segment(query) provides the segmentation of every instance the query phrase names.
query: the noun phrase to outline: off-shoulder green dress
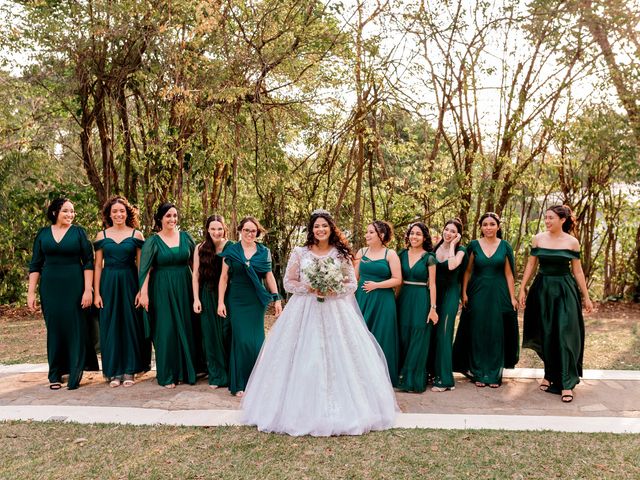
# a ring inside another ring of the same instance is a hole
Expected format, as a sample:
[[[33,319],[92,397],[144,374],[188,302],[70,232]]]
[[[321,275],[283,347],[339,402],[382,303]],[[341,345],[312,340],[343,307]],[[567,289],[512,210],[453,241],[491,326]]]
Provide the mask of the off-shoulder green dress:
[[[545,377],[551,384],[549,391],[556,393],[572,389],[579,383],[582,372],[585,332],[580,292],[571,270],[571,261],[580,258],[580,252],[564,249],[550,249],[537,247],[532,249],[530,254],[537,257],[539,262],[539,270],[528,293],[524,315],[523,348],[534,349],[544,363]]]
[[[156,359],[157,379],[159,385],[166,385],[179,382],[191,384],[196,383],[194,325],[192,306],[193,302],[190,261],[196,244],[188,233],[181,231],[179,245],[171,249],[158,235],[154,235],[145,241],[142,250],[139,278],[140,288],[149,274],[150,276],[148,288],[149,296],[149,313],[145,314],[153,341]]]
[[[84,289],[84,270],[93,270],[93,249],[84,229],[72,224],[59,242],[54,239],[51,227],[46,227],[39,230],[34,242],[32,259],[29,266],[29,272],[41,272],[39,288],[41,303],[47,331],[47,354],[49,366],[48,378],[50,383],[62,383],[62,376],[68,374],[68,389],[78,388],[84,370],[99,371],[97,359],[90,335],[89,323],[91,319],[89,315],[89,309],[82,309],[81,302]]]
[[[473,268],[467,288],[468,306],[463,309],[453,349],[453,361],[454,371],[460,372],[470,377],[473,381],[488,384],[501,384],[503,368],[514,368],[519,358],[519,338],[517,314],[512,305],[505,275],[505,263],[509,262],[512,272],[516,270],[512,247],[503,239],[491,257],[486,256],[477,240],[472,240],[467,248],[467,255],[474,255]]]
[[[135,229],[131,236],[118,243],[103,232],[103,238],[94,242],[95,251],[102,250],[104,263],[100,279],[99,291],[104,305],[99,311],[101,353],[103,374],[108,378],[121,377],[126,374],[131,375],[150,370],[151,346],[149,339],[145,337],[142,310],[135,307],[135,298],[138,291],[138,277],[136,261],[137,251],[145,241],[135,238]]]
[[[427,322],[428,315],[430,310],[429,267],[437,262],[433,254],[426,252],[413,266],[409,265],[408,250],[404,249],[399,253],[403,282],[397,302],[399,339],[400,349],[400,370],[398,382],[398,389],[414,392],[425,392],[427,385],[427,359],[429,351],[430,339],[434,326],[432,322]]]
[[[365,251],[361,259],[359,267],[359,281],[355,296],[368,328],[378,342],[386,357],[391,382],[394,387],[398,385],[398,373],[399,365],[398,352],[399,348],[396,303],[394,288],[380,288],[367,292],[361,288],[365,281],[381,282],[391,278],[391,269],[387,258],[388,248],[383,259],[372,260],[367,257]]]

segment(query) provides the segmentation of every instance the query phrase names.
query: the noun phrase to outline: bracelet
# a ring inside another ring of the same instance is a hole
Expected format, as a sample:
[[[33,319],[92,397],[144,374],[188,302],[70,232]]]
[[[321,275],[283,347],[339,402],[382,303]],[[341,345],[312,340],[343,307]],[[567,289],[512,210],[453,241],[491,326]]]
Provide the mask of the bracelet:
[[[435,305],[431,305],[430,308],[434,310],[438,309],[436,308],[438,307],[434,304]]]
[[[273,302],[282,300],[282,296],[277,292],[271,294],[272,300]]]

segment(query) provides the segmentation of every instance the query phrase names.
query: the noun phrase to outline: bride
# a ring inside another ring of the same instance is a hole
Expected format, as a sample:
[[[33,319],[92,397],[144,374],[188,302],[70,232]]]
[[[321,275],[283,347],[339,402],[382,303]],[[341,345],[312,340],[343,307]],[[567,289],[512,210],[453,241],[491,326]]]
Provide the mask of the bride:
[[[315,436],[354,435],[393,427],[397,408],[384,356],[375,339],[367,329],[353,294],[357,286],[352,261],[352,254],[345,238],[328,211],[317,210],[312,213],[307,229],[307,240],[304,246],[294,248],[288,263],[284,280],[284,289],[293,294],[265,342],[250,377],[242,403],[242,419],[244,423],[257,426],[260,431]],[[316,259],[330,257],[341,263],[344,274],[344,293],[328,295],[324,302],[319,301],[303,270]]]

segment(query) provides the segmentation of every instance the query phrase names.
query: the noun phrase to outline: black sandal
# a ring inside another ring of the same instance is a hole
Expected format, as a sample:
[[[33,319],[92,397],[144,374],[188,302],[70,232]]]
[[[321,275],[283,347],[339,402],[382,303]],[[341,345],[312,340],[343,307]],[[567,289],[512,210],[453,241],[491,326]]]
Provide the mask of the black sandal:
[[[574,398],[573,393],[569,393],[567,394],[562,394],[561,399],[563,403],[568,403],[572,402],[573,398]]]
[[[49,388],[52,390],[59,390],[62,388],[62,384],[59,382],[52,382],[54,383],[50,383]]]
[[[549,382],[547,383],[541,383],[539,386],[539,390],[546,392],[548,391],[552,383],[545,379],[543,379],[543,382]]]

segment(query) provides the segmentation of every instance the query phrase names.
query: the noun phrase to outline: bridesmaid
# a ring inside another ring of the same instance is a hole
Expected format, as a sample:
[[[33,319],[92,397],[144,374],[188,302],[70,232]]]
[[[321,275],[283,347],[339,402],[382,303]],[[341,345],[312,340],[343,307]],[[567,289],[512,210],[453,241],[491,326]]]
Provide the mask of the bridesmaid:
[[[481,238],[470,242],[468,249],[468,264],[463,276],[462,295],[463,310],[454,345],[453,354],[454,370],[461,372],[470,377],[477,387],[484,387],[488,384],[492,388],[497,388],[501,385],[503,368],[513,368],[517,362],[519,357],[517,311],[518,303],[515,297],[514,280],[515,263],[512,249],[508,242],[501,240],[500,217],[491,211],[482,215],[479,222],[481,229]]]
[[[123,196],[114,196],[105,203],[102,213],[104,229],[97,234],[94,245],[96,251],[94,277],[94,305],[99,309],[100,329],[100,340],[103,373],[110,382],[110,387],[117,387],[122,384],[126,387],[133,386],[135,374],[150,370],[151,345],[145,336],[141,312],[136,309],[138,298],[138,267],[144,238],[139,229],[138,213]]]
[[[229,367],[229,390],[234,395],[243,396],[246,385],[265,338],[264,321],[267,305],[274,301],[276,318],[281,313],[282,307],[275,278],[271,270],[271,254],[268,248],[255,240],[265,231],[256,218],[249,216],[241,220],[237,230],[240,234],[240,242],[231,245],[218,255],[224,258],[219,283],[217,314],[225,319],[229,313],[231,328],[231,343]],[[229,308],[228,312],[225,301],[227,288],[229,288],[228,300]],[[268,290],[264,287],[263,280],[267,283]]]
[[[533,239],[531,252],[524,273],[519,295],[520,305],[525,308],[524,317],[523,347],[535,350],[543,361],[545,370],[544,378],[540,386],[541,390],[561,394],[561,400],[566,403],[573,401],[573,389],[580,381],[584,348],[584,323],[582,313],[583,303],[587,314],[593,310],[580,260],[580,246],[578,240],[571,234],[575,222],[570,207],[557,205],[549,208],[545,214],[545,224],[547,231],[536,235]],[[539,263],[540,267],[528,294],[526,290],[526,286]]]
[[[84,370],[99,371],[97,359],[88,330],[89,318],[87,309],[92,303],[93,263],[93,253],[92,246],[83,228],[72,224],[75,216],[74,206],[68,198],[56,198],[48,207],[47,216],[52,225],[40,229],[34,241],[33,254],[29,267],[29,282],[27,303],[30,311],[34,312],[36,308],[36,287],[40,281],[40,295],[47,332],[47,352],[49,367],[48,379],[52,390],[59,390],[62,386],[62,376],[68,374],[68,389],[75,389],[79,386]]]
[[[437,309],[439,321],[435,327],[435,335],[432,334],[430,352],[433,351],[433,366],[434,384],[431,390],[435,392],[442,392],[455,389],[452,362],[452,349],[455,320],[459,307],[461,291],[461,274],[464,270],[465,248],[459,245],[464,228],[458,219],[451,219],[446,222],[441,239],[435,249],[435,255],[438,262],[436,266],[437,276]]]
[[[227,228],[222,216],[214,214],[208,217],[205,223],[205,240],[199,245],[195,247],[192,284],[194,298],[193,309],[195,313],[201,314],[201,325],[208,370],[209,387],[214,388],[228,385],[228,381],[230,338],[230,327],[229,320],[217,315],[218,302],[217,297],[223,260],[220,254],[232,243],[227,240]]]
[[[196,244],[189,234],[178,229],[178,210],[172,203],[163,203],[158,208],[154,216],[154,228],[157,233],[149,238],[143,245],[140,264],[139,283],[141,288],[139,303],[145,309],[147,321],[145,327],[151,334],[155,351],[158,384],[167,388],[175,388],[176,383],[196,384],[195,360],[196,350],[192,313],[191,272],[189,264]]]
[[[398,387],[402,390],[413,392],[425,392],[427,385],[427,359],[433,326],[438,323],[438,315],[436,311],[436,260],[432,253],[431,238],[427,227],[424,223],[418,222],[410,225],[405,236],[406,247],[399,254],[403,282],[398,299],[398,317],[400,345],[400,371]]]
[[[368,328],[377,340],[385,355],[387,361],[391,382],[394,387],[398,387],[398,370],[399,366],[398,351],[398,332],[396,306],[394,288],[400,285],[402,281],[400,261],[396,252],[386,247],[393,237],[392,227],[386,221],[375,221],[367,226],[365,237],[367,247],[359,250],[356,256],[355,263],[356,275],[359,281],[355,296]]]

